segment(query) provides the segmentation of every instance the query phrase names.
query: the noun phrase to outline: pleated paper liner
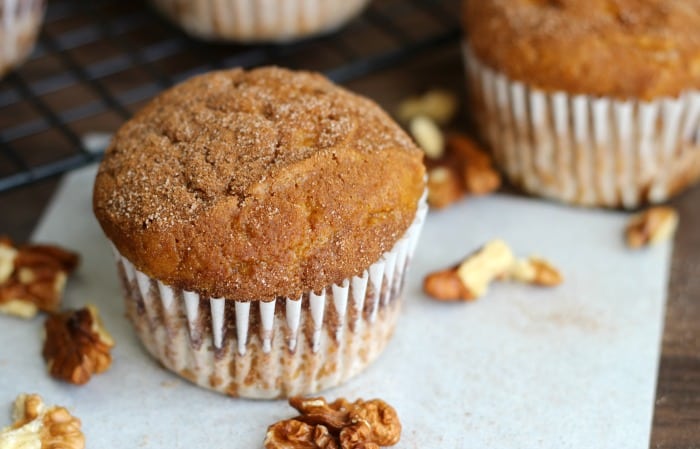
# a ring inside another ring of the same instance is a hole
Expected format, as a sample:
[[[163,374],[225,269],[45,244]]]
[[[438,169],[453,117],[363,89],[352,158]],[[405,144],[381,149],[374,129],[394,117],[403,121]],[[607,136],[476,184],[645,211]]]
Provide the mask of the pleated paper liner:
[[[485,66],[464,43],[463,50],[471,96],[472,109],[483,137],[492,149],[496,160],[511,182],[533,194],[579,205],[634,208],[646,203],[661,202],[700,178],[700,91],[688,91],[676,98],[663,98],[653,101],[621,100],[610,98],[568,94],[564,92],[547,92],[510,79],[505,75]]]
[[[286,41],[334,30],[360,13],[370,0],[150,0],[154,5],[168,18],[191,34],[200,38],[214,40],[226,40],[246,42],[263,41]]]
[[[196,293],[169,287],[137,270],[126,258],[115,252],[126,296],[127,314],[146,349],[167,368],[201,386],[234,396],[253,398],[271,398],[313,393],[338,385],[359,373],[381,353],[393,332],[398,315],[406,271],[415,249],[427,209],[422,198],[414,223],[396,245],[360,275],[328,287],[324,291],[304,293],[300,298],[279,298],[272,302],[254,301],[247,302],[201,297]]]

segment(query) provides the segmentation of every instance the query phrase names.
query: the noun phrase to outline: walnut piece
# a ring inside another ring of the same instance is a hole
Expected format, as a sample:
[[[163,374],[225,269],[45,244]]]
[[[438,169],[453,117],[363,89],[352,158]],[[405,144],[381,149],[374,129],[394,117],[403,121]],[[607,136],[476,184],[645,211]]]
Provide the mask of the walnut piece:
[[[293,397],[289,399],[289,404],[301,414],[297,419],[313,425],[321,424],[334,431],[338,431],[350,423],[347,408],[349,404],[345,401],[338,400],[330,404],[326,403],[325,399],[321,397],[317,398],[311,398]]]
[[[52,377],[74,384],[81,385],[89,381],[92,375],[103,372],[111,366],[111,356],[110,351],[114,344],[113,340],[104,327],[99,317],[96,307],[89,305],[83,309],[64,312],[50,315],[45,322],[46,337],[42,354],[47,364],[48,370]]]
[[[264,443],[265,449],[338,449],[338,444],[324,425],[313,425],[294,419],[277,422],[268,428]]]
[[[371,440],[372,433],[370,425],[366,421],[361,421],[345,428],[340,433],[339,437],[341,449],[378,449],[379,445]]]
[[[457,273],[458,265],[450,268],[428,274],[424,280],[423,287],[424,292],[433,298],[442,301],[472,300],[476,298],[473,293],[463,284]]]
[[[1,285],[8,281],[14,271],[15,260],[18,252],[7,238],[0,237],[0,285]]]
[[[648,209],[631,217],[628,222],[625,233],[628,247],[635,249],[665,241],[671,238],[677,229],[679,218],[678,213],[672,207],[657,206]]]
[[[500,240],[493,240],[465,258],[459,265],[449,269],[430,274],[425,278],[423,286],[425,293],[435,299],[443,301],[473,300],[485,294],[489,285],[493,280],[507,272],[515,260],[512,252],[506,243]]]
[[[420,115],[413,118],[409,124],[409,129],[411,134],[418,145],[425,153],[426,157],[433,159],[437,159],[441,158],[445,150],[445,140],[442,132],[435,122],[425,115]]]
[[[499,188],[501,184],[501,177],[498,171],[494,168],[491,156],[471,139],[466,136],[459,134],[451,134],[446,143],[448,151],[454,153],[461,162],[463,182],[466,191],[470,194],[479,196],[491,193]]]
[[[273,424],[268,429],[264,443],[266,449],[377,449],[381,446],[395,445],[400,439],[401,425],[395,410],[383,401],[375,399],[369,401],[357,400],[353,404],[342,398],[328,404],[324,398],[308,398],[294,397],[289,400],[290,405],[299,411],[300,416]]]
[[[466,195],[479,196],[491,193],[499,188],[501,184],[501,177],[499,173],[494,167],[491,156],[467,136],[460,134],[450,134],[444,144],[445,150],[432,156],[438,159],[431,159],[431,155],[427,153],[426,163],[428,167],[428,202],[431,207],[438,208],[444,208]]]
[[[489,285],[494,279],[506,271],[512,266],[514,259],[512,251],[508,245],[502,240],[494,240],[489,242],[462,262],[457,269],[457,274],[464,285],[475,297],[479,297],[486,293]]]
[[[427,181],[428,194],[427,201],[431,207],[440,209],[448,206],[461,198],[465,193],[458,175],[455,170],[448,166],[438,166],[428,170],[428,183]]]
[[[423,289],[425,293],[434,299],[442,301],[467,301],[476,299],[485,294],[491,282],[495,280],[512,280],[542,286],[555,286],[563,283],[563,276],[552,264],[542,258],[532,257],[516,261],[512,251],[506,243],[500,240],[493,240],[465,258],[462,262],[455,266],[428,274],[425,278],[423,284]]]
[[[563,282],[563,277],[557,268],[546,260],[535,256],[532,256],[528,258],[519,260],[514,263],[506,277],[513,280],[520,282],[549,287],[557,286]]]
[[[458,106],[457,96],[452,92],[440,89],[433,89],[418,97],[410,97],[400,103],[397,112],[397,116],[401,122],[407,123],[417,116],[424,116],[428,117],[441,126],[450,122],[454,116]]]
[[[338,443],[328,429],[328,428],[322,425],[316,425],[314,429],[313,440],[317,447],[321,449],[339,449]]]
[[[63,407],[53,406],[47,407],[38,395],[20,394],[14,403],[13,414],[14,423],[0,431],[0,449],[21,449],[30,448],[53,449],[84,449],[85,445],[84,435],[81,431],[81,423],[79,419],[73,416]]]
[[[79,260],[78,254],[54,246],[46,245],[26,245],[17,249],[8,238],[0,238],[0,312],[24,318],[33,318],[39,310],[50,312],[58,310],[60,306],[67,277],[77,267]]]
[[[401,432],[401,425],[395,409],[383,401],[376,399],[366,401],[358,401],[354,403],[349,412],[350,421],[354,425],[361,424],[367,424],[369,427],[369,437],[363,440],[372,442],[382,446],[388,446],[395,445],[399,440]]]

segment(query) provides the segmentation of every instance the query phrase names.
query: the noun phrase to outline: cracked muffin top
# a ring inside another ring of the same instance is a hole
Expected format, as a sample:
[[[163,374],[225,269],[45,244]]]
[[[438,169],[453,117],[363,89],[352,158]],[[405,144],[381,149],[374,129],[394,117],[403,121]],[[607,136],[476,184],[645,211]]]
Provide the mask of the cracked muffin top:
[[[561,90],[565,92],[647,100],[664,96],[676,96],[686,90],[700,89],[700,0],[465,0],[463,17],[468,41],[476,56],[490,67],[515,79],[546,90]]]
[[[107,237],[136,268],[166,284],[208,296],[239,300],[271,300],[277,297],[298,297],[361,273],[397,243],[412,222],[424,188],[422,154],[407,135],[373,102],[332,84],[322,75],[276,68],[264,68],[248,71],[239,69],[209,73],[191,79],[159,95],[119,129],[106,152],[96,178],[93,195],[93,210]]]

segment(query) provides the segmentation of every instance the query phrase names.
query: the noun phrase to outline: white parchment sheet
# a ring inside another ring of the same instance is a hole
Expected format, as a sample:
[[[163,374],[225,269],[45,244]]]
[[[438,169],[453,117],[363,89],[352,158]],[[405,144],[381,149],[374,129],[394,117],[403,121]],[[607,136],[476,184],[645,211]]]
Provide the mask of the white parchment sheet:
[[[397,448],[648,448],[670,255],[670,244],[636,252],[625,249],[622,233],[627,215],[616,212],[574,209],[537,200],[497,195],[481,199],[470,199],[428,217],[406,287],[404,308],[394,338],[378,361],[350,383],[325,393],[328,398],[380,397],[396,407],[405,428]],[[117,343],[112,369],[79,388],[49,379],[41,355],[42,316],[30,321],[0,316],[0,426],[10,423],[10,404],[20,392],[39,392],[47,402],[67,406],[82,420],[88,448],[261,448],[267,425],[294,414],[284,401],[252,401],[229,398],[198,388],[159,367],[141,347],[126,320],[112,255],[90,210],[94,166],[68,174],[33,236],[36,241],[59,243],[82,253],[83,263],[68,285],[66,306],[96,303]],[[565,283],[554,290],[504,283],[493,285],[487,295],[474,303],[442,304],[426,299],[420,287],[425,273],[452,264],[491,238],[504,238],[521,257],[535,253],[552,261],[565,273]]]

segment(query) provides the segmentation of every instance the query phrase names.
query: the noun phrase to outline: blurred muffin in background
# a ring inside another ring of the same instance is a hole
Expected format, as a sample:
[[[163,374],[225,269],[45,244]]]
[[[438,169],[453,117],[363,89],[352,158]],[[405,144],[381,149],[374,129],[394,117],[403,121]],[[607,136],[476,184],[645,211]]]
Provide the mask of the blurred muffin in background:
[[[10,70],[24,62],[33,49],[44,15],[46,4],[45,0],[0,0],[0,76],[4,76]]]
[[[700,175],[699,115],[700,107],[700,0],[465,0],[463,14],[465,29],[464,52],[471,93],[471,105],[482,137],[490,146],[499,165],[511,181],[530,193],[578,205],[634,208],[644,203],[664,201],[697,180]]]
[[[284,42],[335,30],[360,13],[370,0],[177,0],[151,0],[152,4],[169,19],[194,37],[209,40],[248,42]]]

